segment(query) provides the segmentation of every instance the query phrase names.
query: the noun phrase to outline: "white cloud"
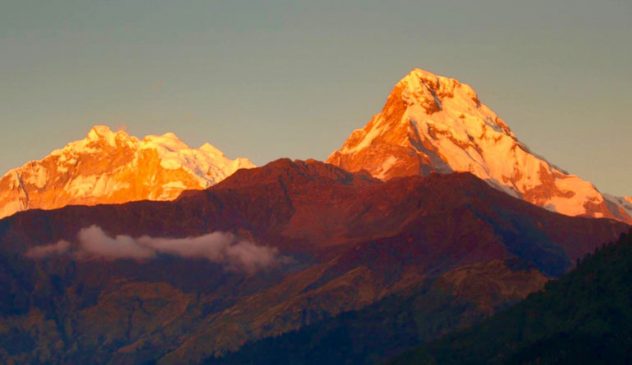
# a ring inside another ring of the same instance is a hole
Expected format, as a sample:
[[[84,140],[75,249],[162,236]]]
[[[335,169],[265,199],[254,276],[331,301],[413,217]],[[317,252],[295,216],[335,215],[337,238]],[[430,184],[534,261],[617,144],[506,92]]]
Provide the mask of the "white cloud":
[[[77,245],[71,251],[71,244],[66,241],[60,241],[54,244],[35,247],[27,251],[26,256],[33,259],[37,259],[72,252],[77,260],[90,260],[99,259],[111,261],[122,259],[131,259],[139,261],[150,260],[162,254],[186,258],[199,258],[223,265],[228,269],[244,271],[251,273],[291,261],[286,257],[279,256],[277,249],[265,246],[261,246],[246,240],[239,239],[231,233],[215,232],[196,237],[182,238],[157,238],[146,236],[136,238],[126,235],[109,236],[98,226],[94,225],[87,228],[81,229],[77,235]]]
[[[71,246],[70,242],[63,240],[61,240],[56,243],[47,245],[38,246],[31,248],[26,252],[26,256],[32,259],[38,259],[50,256],[63,254],[69,250]]]
[[[82,259],[101,258],[106,260],[129,259],[142,260],[152,258],[156,256],[156,252],[150,248],[138,244],[132,237],[124,235],[119,235],[113,238],[108,236],[100,227],[94,225],[80,230],[77,236],[80,245],[80,249],[77,253],[77,258]]]

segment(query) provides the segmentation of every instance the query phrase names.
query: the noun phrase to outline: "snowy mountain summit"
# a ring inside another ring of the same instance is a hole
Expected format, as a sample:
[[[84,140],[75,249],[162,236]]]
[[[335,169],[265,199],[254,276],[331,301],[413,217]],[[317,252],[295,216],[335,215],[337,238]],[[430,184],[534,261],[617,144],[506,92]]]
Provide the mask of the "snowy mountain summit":
[[[160,136],[152,135],[139,139],[122,131],[112,131],[108,126],[94,126],[85,138],[71,143],[38,161],[31,161],[21,167],[8,171],[0,180],[0,218],[26,209],[53,209],[75,204],[84,205],[119,203],[142,200],[173,200],[184,190],[203,189],[219,182],[241,168],[252,168],[255,164],[244,158],[230,159],[210,144],[205,144],[198,149],[190,148],[171,132]]]
[[[481,101],[473,88],[454,79],[437,75],[420,69],[414,69],[395,85],[381,112],[374,116],[365,127],[354,131],[341,148],[329,157],[328,162],[350,171],[366,170],[374,176],[384,180],[402,176],[417,175],[426,175],[430,173],[470,172],[497,188],[531,203],[562,214],[574,216],[606,217],[632,223],[632,207],[622,198],[604,196],[593,184],[566,172],[533,153],[515,136],[506,123]]]

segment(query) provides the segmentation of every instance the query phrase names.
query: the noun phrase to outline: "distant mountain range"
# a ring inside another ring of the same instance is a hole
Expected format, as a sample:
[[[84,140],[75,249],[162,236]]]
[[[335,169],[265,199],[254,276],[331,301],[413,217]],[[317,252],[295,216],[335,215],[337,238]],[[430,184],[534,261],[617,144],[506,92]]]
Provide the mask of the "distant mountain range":
[[[198,149],[189,148],[172,133],[140,139],[129,135],[124,131],[113,132],[106,126],[96,126],[91,129],[86,138],[69,144],[38,161],[32,161],[8,172],[0,179],[0,218],[28,209],[54,209],[69,205],[90,205],[112,203],[122,203],[141,200],[174,200],[182,191],[204,189],[222,180],[239,169],[254,167],[251,161],[241,158],[231,161],[221,151],[206,143]]]
[[[0,207],[6,217],[0,220],[0,331],[0,363],[55,364],[169,364],[196,363],[309,364],[338,363],[359,364],[386,361],[414,347],[476,324],[547,287],[548,282],[567,273],[586,255],[630,229],[629,201],[603,195],[591,184],[566,173],[528,151],[494,113],[481,103],[469,86],[416,69],[398,83],[382,111],[363,130],[355,131],[346,143],[325,162],[280,159],[258,168],[245,159],[230,160],[209,144],[193,150],[171,134],[140,139],[100,126],[93,128],[86,139],[72,143],[42,159],[11,171],[0,180]]]
[[[470,172],[502,191],[531,203],[565,215],[615,219],[632,224],[632,197],[617,197],[602,193],[592,184],[555,166],[532,152],[515,136],[506,123],[481,101],[472,87],[457,80],[415,69],[396,84],[382,110],[364,128],[354,131],[342,147],[328,158],[327,162],[352,172],[364,170],[379,179],[386,180],[396,177],[416,175],[424,176],[430,173]],[[242,158],[231,160],[210,144],[192,150],[172,133],[138,139],[122,131],[113,132],[106,126],[95,126],[85,139],[73,142],[38,161],[33,161],[8,172],[0,180],[0,218],[27,209],[52,209],[70,205],[87,205],[128,202],[142,200],[174,200],[182,191],[204,189],[222,180],[239,169],[255,167],[249,160]]]

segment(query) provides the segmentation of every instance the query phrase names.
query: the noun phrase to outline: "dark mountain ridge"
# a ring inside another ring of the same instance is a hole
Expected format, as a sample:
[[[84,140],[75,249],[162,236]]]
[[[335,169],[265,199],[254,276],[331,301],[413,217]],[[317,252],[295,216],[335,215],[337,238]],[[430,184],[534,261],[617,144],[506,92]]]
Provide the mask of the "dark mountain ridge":
[[[353,174],[320,162],[283,160],[256,169],[242,170],[207,191],[187,192],[174,202],[145,202],[89,207],[73,206],[51,211],[25,211],[0,221],[0,287],[5,298],[0,309],[0,357],[4,362],[53,363],[99,362],[132,363],[155,361],[161,363],[198,362],[233,351],[252,340],[279,335],[345,312],[360,310],[390,296],[423,287],[437,288],[437,279],[449,298],[457,297],[472,310],[462,315],[477,319],[540,288],[548,277],[556,277],[571,268],[575,260],[629,228],[623,223],[602,219],[575,218],[555,214],[499,192],[469,173],[401,178],[382,183],[362,173]],[[263,247],[270,247],[289,260],[255,274],[231,270],[202,258],[185,258],[161,254],[152,260],[80,260],[68,253],[36,260],[25,257],[29,249],[65,240],[76,246],[78,231],[97,224],[110,239],[122,234],[131,237],[188,238],[225,231]],[[462,282],[492,283],[483,294],[470,293]],[[433,291],[421,291],[425,301]],[[458,313],[453,322],[460,323],[463,318]],[[505,275],[510,270],[520,276]]]
[[[393,364],[610,364],[628,364],[632,362],[632,284],[629,279],[632,274],[632,230],[616,242],[600,248],[593,254],[583,259],[575,269],[558,280],[549,282],[542,291],[531,295],[521,303],[492,317],[480,324],[464,332],[449,335],[398,358]]]

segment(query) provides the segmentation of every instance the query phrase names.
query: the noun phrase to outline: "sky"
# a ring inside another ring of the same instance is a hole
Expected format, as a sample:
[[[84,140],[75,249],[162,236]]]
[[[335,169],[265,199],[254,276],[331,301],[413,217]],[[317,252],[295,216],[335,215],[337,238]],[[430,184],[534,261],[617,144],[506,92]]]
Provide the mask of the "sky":
[[[471,84],[478,91],[480,99],[500,115],[525,144],[555,164],[596,184],[600,190],[620,195],[632,195],[632,0],[431,1],[393,0],[332,1],[236,0],[54,0],[48,1],[0,0],[0,173],[34,159],[38,159],[73,140],[83,138],[93,124],[107,124],[138,136],[173,132],[192,147],[210,142],[232,158],[244,155],[260,165],[280,157],[324,159],[342,144],[352,130],[362,127],[382,106],[393,85],[415,66]]]

